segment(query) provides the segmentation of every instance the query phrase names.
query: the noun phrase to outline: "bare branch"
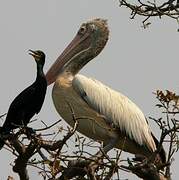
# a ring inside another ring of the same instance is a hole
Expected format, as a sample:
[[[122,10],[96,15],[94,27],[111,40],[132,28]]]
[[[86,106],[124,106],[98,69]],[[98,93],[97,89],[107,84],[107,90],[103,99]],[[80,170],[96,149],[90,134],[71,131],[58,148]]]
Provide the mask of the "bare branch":
[[[123,6],[129,8],[131,11],[131,19],[134,19],[136,15],[144,17],[143,23],[143,27],[145,28],[152,23],[146,21],[148,20],[152,17],[157,17],[161,18],[162,16],[166,16],[176,20],[178,23],[179,17],[179,4],[177,0],[170,0],[160,3],[162,4],[156,4],[158,3],[154,0],[155,1],[147,1],[137,0],[133,2],[126,0],[119,0],[120,4],[120,6]]]

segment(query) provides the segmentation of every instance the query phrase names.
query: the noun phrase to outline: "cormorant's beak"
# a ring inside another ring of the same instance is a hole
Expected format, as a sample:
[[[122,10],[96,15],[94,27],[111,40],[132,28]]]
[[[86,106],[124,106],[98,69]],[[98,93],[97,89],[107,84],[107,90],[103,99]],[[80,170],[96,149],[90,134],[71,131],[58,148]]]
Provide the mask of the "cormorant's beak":
[[[89,38],[89,32],[86,32],[86,34],[82,35],[77,34],[71,42],[57,59],[47,72],[46,77],[48,85],[49,85],[56,81],[56,79],[58,75],[62,70],[65,65],[70,61],[73,60],[73,56],[74,57],[84,50],[89,48],[90,42],[88,36]]]
[[[32,55],[33,56],[35,60],[39,59],[39,54],[37,54],[37,52],[30,49],[29,50],[29,55]]]

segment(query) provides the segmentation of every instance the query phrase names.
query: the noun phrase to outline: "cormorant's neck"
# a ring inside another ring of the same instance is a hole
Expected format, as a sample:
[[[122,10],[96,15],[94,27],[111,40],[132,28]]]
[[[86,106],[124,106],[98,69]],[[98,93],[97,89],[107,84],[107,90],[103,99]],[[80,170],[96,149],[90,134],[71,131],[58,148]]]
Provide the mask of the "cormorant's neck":
[[[40,77],[44,77],[45,76],[43,70],[43,65],[42,64],[38,64],[37,62],[37,79]]]

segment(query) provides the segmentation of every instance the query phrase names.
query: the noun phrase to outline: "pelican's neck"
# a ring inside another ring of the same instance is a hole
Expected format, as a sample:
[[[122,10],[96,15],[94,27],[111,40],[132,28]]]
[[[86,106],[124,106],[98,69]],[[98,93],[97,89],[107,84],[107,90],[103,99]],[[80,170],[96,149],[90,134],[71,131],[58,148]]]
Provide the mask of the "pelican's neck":
[[[78,53],[74,56],[71,59],[67,64],[65,64],[58,76],[56,80],[56,84],[58,85],[62,85],[62,84],[66,86],[70,86],[72,82],[72,81],[77,73],[90,61],[97,55],[94,48],[90,47]]]
[[[92,48],[87,48],[89,49],[86,49],[77,54],[66,64],[65,65],[63,68],[62,74],[64,74],[64,73],[69,76],[69,75],[71,76],[75,76],[87,63],[95,57],[93,52]]]
[[[73,76],[70,72],[64,71],[63,72],[59,74],[55,82],[55,86],[60,86],[60,87],[64,86],[67,87],[71,86],[72,82],[73,78],[74,80],[74,74]]]

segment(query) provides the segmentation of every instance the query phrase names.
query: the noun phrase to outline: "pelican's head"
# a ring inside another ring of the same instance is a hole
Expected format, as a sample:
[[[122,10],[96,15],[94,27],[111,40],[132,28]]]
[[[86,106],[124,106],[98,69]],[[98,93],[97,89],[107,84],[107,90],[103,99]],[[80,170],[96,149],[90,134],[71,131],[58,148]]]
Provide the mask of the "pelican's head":
[[[50,84],[54,82],[60,72],[67,71],[73,74],[74,75],[75,74],[86,64],[100,53],[104,47],[108,39],[109,32],[107,24],[107,21],[102,19],[95,19],[93,20],[82,24],[76,35],[72,41],[63,52],[57,59],[53,65],[51,67],[47,73],[46,76],[48,84]]]
[[[29,50],[29,54],[33,56],[37,64],[39,64],[43,66],[45,63],[45,56],[44,52],[43,52],[40,50],[32,51],[34,50]]]

